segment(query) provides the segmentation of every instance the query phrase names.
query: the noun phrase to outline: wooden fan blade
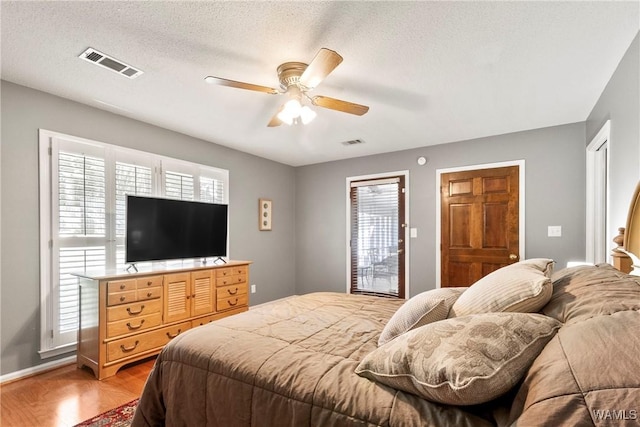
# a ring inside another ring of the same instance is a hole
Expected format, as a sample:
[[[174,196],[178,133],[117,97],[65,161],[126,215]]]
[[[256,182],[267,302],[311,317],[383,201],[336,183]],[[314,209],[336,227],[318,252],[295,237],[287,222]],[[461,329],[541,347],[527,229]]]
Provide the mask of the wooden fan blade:
[[[315,96],[311,98],[313,105],[356,115],[361,116],[368,112],[369,108],[368,106],[353,103],[333,98],[322,96]]]
[[[276,127],[282,125],[283,123],[278,117],[278,115],[282,110],[284,107],[284,105],[280,107],[271,119],[267,126],[270,127]]]
[[[300,77],[300,83],[304,86],[310,89],[314,88],[342,62],[343,58],[336,52],[322,47]]]
[[[213,76],[209,76],[204,79],[207,83],[249,90],[261,92],[271,94],[279,94],[278,90],[269,87],[236,81]]]

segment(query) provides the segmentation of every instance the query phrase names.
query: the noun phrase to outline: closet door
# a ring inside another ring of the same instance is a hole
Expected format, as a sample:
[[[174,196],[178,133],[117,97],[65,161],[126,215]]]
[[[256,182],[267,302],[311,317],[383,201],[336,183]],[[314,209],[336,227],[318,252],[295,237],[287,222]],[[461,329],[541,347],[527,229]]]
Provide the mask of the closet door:
[[[519,261],[519,166],[446,173],[441,175],[441,287],[469,286],[496,269]]]

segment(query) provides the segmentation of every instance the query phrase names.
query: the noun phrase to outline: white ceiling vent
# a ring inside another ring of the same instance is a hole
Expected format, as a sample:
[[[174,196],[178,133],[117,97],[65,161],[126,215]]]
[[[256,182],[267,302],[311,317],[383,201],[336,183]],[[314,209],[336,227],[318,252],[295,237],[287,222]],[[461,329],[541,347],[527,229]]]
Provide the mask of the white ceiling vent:
[[[144,72],[125,63],[98,51],[92,48],[87,48],[79,57],[87,61],[101,66],[131,79],[133,79],[144,73]]]
[[[361,144],[365,143],[365,141],[361,139],[353,139],[355,140],[350,140],[342,142],[343,145],[348,145],[346,146]]]

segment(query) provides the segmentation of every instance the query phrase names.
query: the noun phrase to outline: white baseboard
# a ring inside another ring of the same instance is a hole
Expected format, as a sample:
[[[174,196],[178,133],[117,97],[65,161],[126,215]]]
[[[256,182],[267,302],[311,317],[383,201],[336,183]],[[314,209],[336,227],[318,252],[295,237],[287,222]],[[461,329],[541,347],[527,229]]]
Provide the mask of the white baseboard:
[[[32,376],[76,362],[76,356],[74,355],[65,358],[45,363],[29,368],[17,371],[0,376],[0,384],[4,384],[6,382],[13,381]]]

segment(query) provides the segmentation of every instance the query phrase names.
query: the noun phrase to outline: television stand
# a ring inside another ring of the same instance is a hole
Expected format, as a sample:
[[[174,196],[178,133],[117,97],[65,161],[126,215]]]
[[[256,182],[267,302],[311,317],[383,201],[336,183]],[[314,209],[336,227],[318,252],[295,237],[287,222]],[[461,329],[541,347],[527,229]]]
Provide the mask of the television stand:
[[[88,366],[99,380],[115,375],[118,370],[124,366],[155,355],[176,336],[200,325],[248,310],[249,294],[249,261],[228,260],[224,265],[180,267],[157,266],[149,269],[142,265],[137,273],[102,271],[75,273],[79,278],[79,321],[77,363],[78,367]]]

